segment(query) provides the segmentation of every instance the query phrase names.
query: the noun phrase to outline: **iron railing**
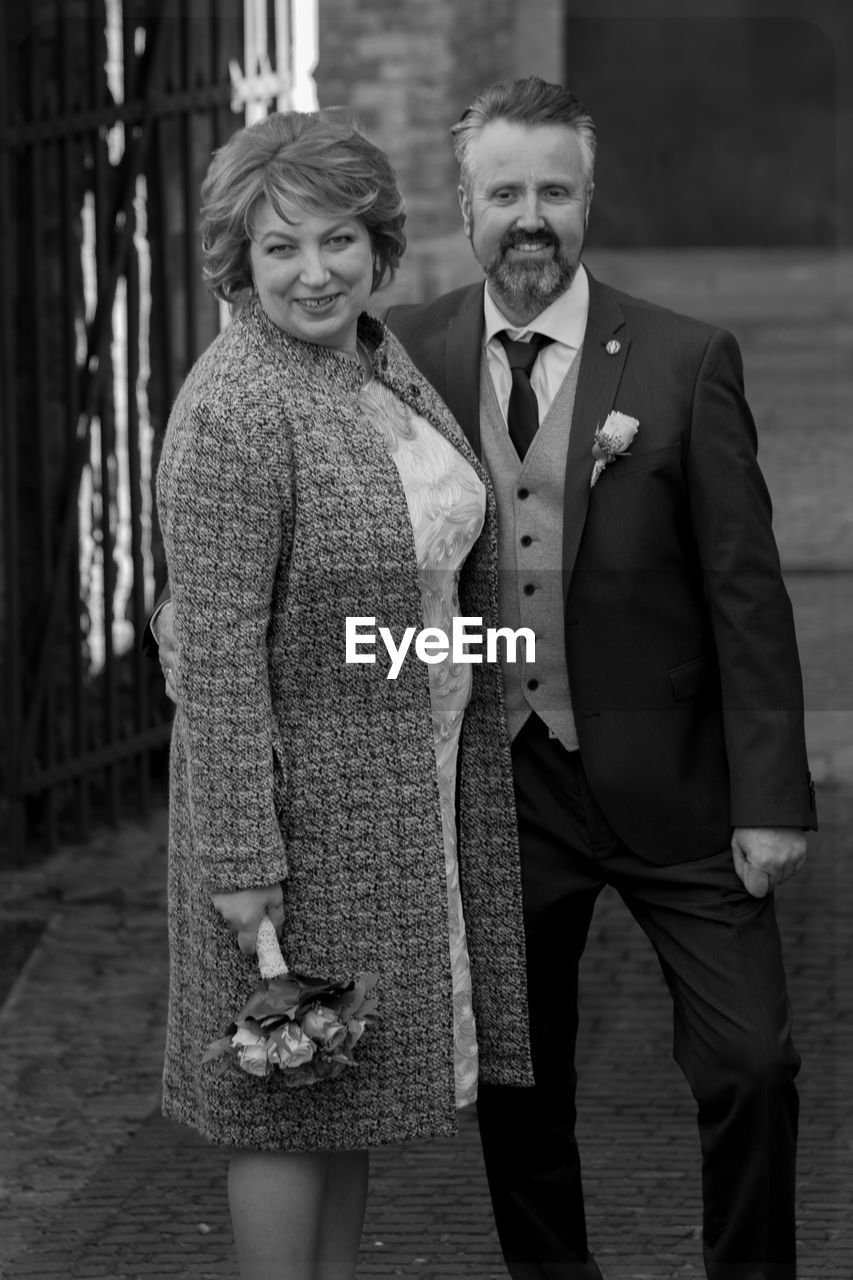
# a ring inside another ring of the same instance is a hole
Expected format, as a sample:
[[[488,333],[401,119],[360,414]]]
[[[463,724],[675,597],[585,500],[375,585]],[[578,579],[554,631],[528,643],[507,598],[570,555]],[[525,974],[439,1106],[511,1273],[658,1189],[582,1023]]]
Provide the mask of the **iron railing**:
[[[197,192],[211,152],[244,120],[231,109],[230,63],[244,56],[243,0],[42,0],[34,5],[0,6],[0,48],[6,61],[0,97],[0,234],[3,280],[0,326],[3,548],[0,585],[4,726],[0,748],[0,805],[6,828],[5,848],[17,856],[34,840],[52,845],[65,833],[80,839],[93,817],[115,820],[129,799],[147,808],[153,771],[169,738],[171,716],[158,668],[140,652],[139,637],[164,572],[152,499],[157,450],[173,395],[192,361],[219,328],[218,307],[201,284],[197,244]]]

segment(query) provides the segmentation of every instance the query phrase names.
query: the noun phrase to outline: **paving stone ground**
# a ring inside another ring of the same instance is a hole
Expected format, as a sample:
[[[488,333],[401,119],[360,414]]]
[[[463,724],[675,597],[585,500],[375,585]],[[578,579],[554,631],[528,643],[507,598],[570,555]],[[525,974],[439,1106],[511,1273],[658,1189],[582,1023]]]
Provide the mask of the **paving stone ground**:
[[[168,969],[165,923],[165,809],[145,820],[98,832],[84,847],[67,847],[38,865],[0,869],[0,937],[17,930],[22,947],[38,939],[0,1009],[0,1276],[124,1280],[236,1276],[224,1190],[225,1155],[159,1116],[159,1084]],[[808,734],[822,823],[805,870],[778,895],[803,1071],[798,1227],[802,1280],[853,1280],[853,1067],[853,531],[847,494],[853,470],[853,361],[839,343],[850,331],[849,306],[836,284],[851,277],[851,263],[803,262],[802,255],[742,256],[740,278],[726,255],[696,254],[668,268],[665,255],[615,256],[599,274],[693,314],[708,314],[712,303],[739,335],[744,354],[799,632],[805,677]],[[580,1074],[580,1124],[592,1242],[608,1280],[688,1280],[701,1277],[699,1151],[692,1100],[671,1058],[669,1001],[652,953],[617,897],[605,893],[599,905],[584,964]],[[432,1280],[501,1280],[505,1275],[491,1219],[474,1114],[468,1112],[455,1139],[383,1149],[373,1155],[370,1201],[358,1276],[428,1277]],[[785,355],[766,336],[774,329],[792,330]],[[833,351],[832,397],[823,388],[827,344]]]

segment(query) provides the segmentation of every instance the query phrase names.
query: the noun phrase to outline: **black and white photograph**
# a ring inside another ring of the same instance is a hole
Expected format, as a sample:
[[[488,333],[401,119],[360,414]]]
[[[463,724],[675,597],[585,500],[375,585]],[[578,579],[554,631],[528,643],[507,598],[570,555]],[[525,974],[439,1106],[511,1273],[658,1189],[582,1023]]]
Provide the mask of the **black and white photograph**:
[[[35,0],[0,9],[0,1278],[33,1280],[852,1280],[853,1261],[853,10],[838,0]]]

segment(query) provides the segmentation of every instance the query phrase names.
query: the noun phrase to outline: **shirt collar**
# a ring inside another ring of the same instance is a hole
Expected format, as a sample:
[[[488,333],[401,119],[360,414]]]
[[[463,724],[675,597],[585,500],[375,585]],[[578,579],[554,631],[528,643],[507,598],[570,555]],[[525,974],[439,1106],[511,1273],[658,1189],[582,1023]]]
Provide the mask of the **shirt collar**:
[[[589,307],[589,282],[584,267],[580,265],[570,286],[559,297],[522,329],[511,326],[492,298],[487,288],[484,288],[484,314],[485,322],[484,343],[488,343],[501,331],[509,328],[513,338],[525,337],[532,332],[541,333],[564,345],[579,349],[582,343],[586,327]]]

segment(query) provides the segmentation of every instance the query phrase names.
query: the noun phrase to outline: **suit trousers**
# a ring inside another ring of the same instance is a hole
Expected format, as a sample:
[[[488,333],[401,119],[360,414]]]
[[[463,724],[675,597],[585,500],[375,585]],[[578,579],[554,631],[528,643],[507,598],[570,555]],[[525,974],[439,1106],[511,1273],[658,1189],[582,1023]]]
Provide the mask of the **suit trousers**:
[[[575,1051],[578,1025],[578,971],[597,896],[605,885],[613,885],[654,947],[674,1004],[674,1053],[697,1102],[702,1161],[704,1262],[709,1280],[795,1280],[795,1161],[798,1101],[794,1080],[800,1063],[791,1039],[791,1014],[772,894],[762,900],[748,896],[734,870],[731,850],[674,865],[656,865],[633,853],[614,833],[590,791],[578,752],[567,752],[535,715],[530,717],[512,745],[521,850],[535,1088],[480,1085],[477,1115],[500,1243],[513,1280],[601,1280],[601,1273],[588,1248],[579,1153],[575,1137],[576,1103]]]

